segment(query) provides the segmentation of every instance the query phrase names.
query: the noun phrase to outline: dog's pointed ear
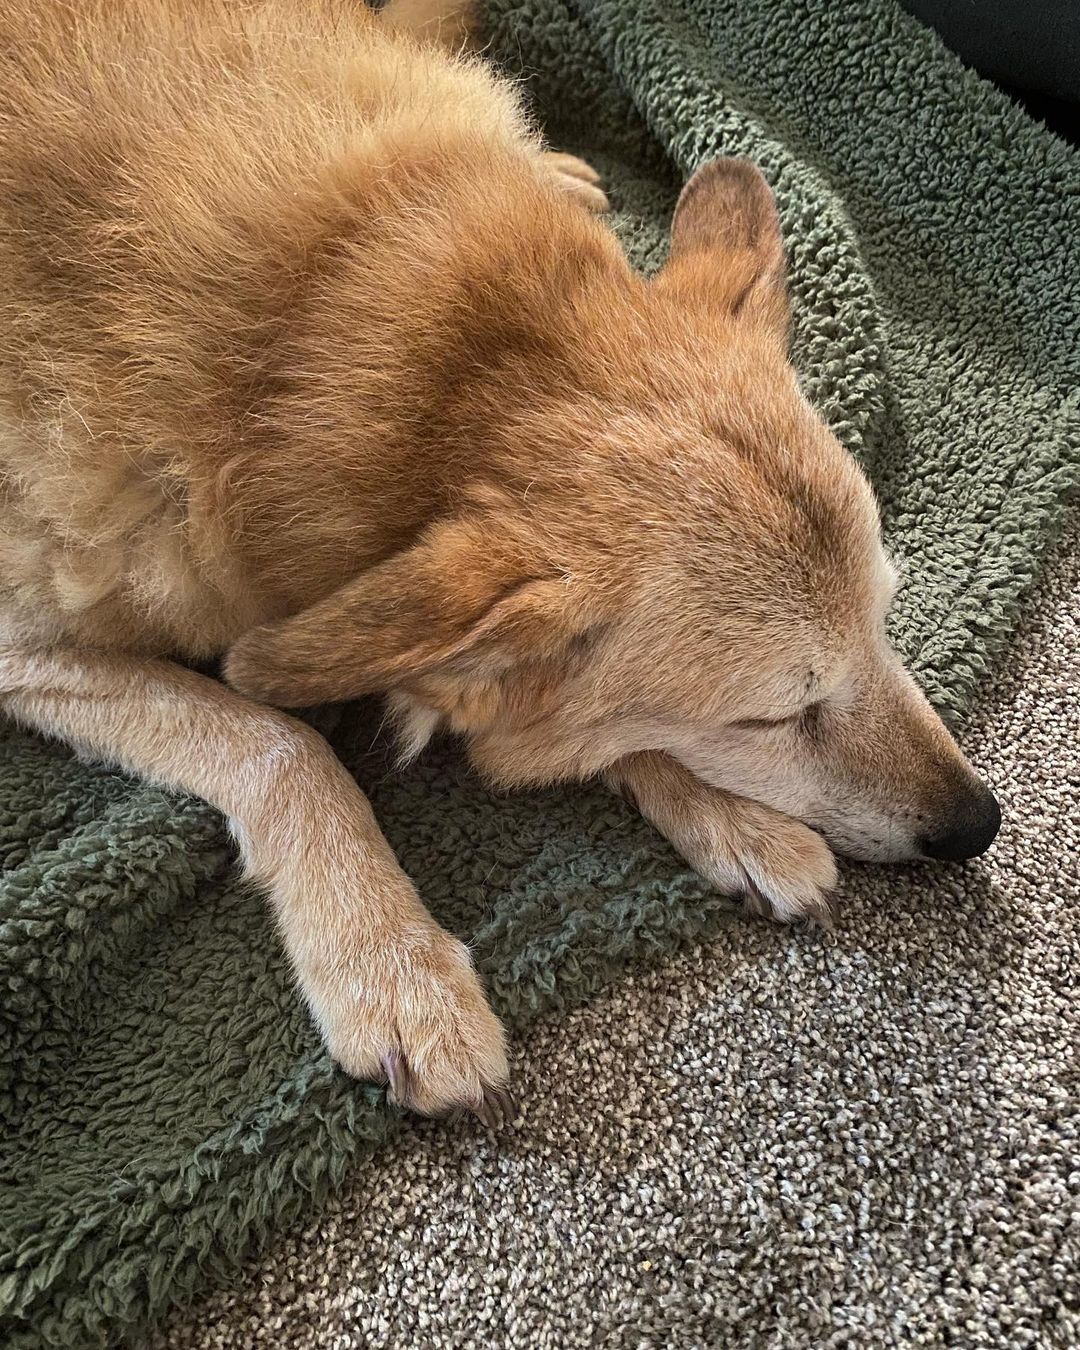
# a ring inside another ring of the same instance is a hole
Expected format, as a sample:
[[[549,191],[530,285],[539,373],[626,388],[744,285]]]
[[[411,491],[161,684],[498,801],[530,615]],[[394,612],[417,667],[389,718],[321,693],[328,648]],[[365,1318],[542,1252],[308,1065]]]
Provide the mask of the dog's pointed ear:
[[[784,248],[773,194],[760,171],[747,160],[723,157],[700,166],[682,190],[673,219],[668,261],[656,280],[660,287],[676,292],[681,299],[690,299],[758,322],[782,339],[787,338],[790,316],[786,292]]]
[[[500,553],[490,531],[468,521],[437,524],[415,545],[372,568],[292,618],[254,628],[240,638],[226,655],[223,673],[227,682],[242,693],[280,706],[299,707],[344,700],[441,676],[456,682],[492,681],[519,663],[551,657],[581,634],[590,623],[576,586],[563,576],[533,576],[520,558]]]

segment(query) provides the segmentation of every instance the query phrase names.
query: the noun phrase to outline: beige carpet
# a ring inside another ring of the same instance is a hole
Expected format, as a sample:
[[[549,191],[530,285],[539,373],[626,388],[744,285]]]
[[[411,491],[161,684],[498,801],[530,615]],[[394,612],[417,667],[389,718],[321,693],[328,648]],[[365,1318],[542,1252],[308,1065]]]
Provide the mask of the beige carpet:
[[[493,1137],[477,1124],[421,1124],[364,1168],[321,1221],[245,1272],[234,1288],[171,1322],[155,1350],[500,1347],[565,1350],[581,1347],[1062,1347],[1080,1345],[1080,820],[1080,567],[1074,531],[967,743],[1002,797],[1007,823],[989,859],[967,867],[849,868],[837,933],[791,932],[748,920],[706,949],[627,979],[601,1003],[535,1030],[518,1049],[515,1083],[524,1115],[517,1129]]]

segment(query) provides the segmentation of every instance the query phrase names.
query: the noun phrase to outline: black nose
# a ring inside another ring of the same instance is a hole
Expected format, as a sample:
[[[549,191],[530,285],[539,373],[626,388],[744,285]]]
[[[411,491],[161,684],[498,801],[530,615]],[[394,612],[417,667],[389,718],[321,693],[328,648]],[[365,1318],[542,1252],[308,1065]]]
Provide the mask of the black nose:
[[[997,800],[987,788],[980,788],[979,792],[966,801],[937,832],[921,837],[918,842],[922,852],[930,858],[946,861],[959,861],[979,856],[987,850],[999,831],[1001,820],[1001,811]]]

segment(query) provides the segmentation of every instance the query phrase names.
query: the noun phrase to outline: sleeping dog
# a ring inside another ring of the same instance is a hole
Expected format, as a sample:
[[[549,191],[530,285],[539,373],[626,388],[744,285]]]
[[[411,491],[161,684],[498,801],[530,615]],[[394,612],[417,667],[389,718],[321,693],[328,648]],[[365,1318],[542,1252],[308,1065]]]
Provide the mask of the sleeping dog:
[[[0,697],[7,714],[104,762],[202,796],[227,815],[247,870],[265,888],[302,992],[333,1056],[351,1074],[388,1080],[395,1099],[419,1111],[500,1110],[507,1071],[504,1038],[463,945],[435,924],[381,834],[365,797],[318,734],[277,709],[384,693],[411,754],[443,726],[461,735],[477,770],[504,787],[601,776],[631,799],[709,881],[784,919],[826,915],[837,851],[865,859],[964,858],[985,850],[999,826],[998,807],[888,646],[884,626],[895,582],[867,481],[801,394],[788,358],[783,247],[769,187],[747,162],[720,160],[700,168],[677,203],[668,262],[651,281],[636,274],[597,213],[605,198],[588,166],[544,150],[509,83],[457,48],[465,26],[460,7],[395,0],[377,17],[355,0],[9,0],[0,23]],[[174,663],[222,656],[225,685]]]

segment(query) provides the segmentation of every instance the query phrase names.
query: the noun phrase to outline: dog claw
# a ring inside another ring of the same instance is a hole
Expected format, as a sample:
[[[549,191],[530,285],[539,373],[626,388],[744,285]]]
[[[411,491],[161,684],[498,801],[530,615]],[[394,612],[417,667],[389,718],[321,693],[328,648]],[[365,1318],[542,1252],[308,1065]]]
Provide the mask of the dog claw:
[[[517,1118],[517,1109],[514,1100],[509,1092],[504,1089],[486,1088],[479,1106],[474,1108],[474,1114],[488,1129],[495,1130],[514,1123]]]
[[[495,1089],[494,1095],[498,1102],[501,1111],[503,1123],[511,1126],[517,1122],[519,1113],[516,1101],[510,1092],[505,1089]]]
[[[815,926],[827,933],[833,933],[836,927],[837,915],[837,906],[831,897],[825,895],[817,909],[807,915],[808,920]]]
[[[485,1093],[479,1105],[473,1108],[475,1116],[490,1130],[496,1129],[498,1122],[494,1106]]]
[[[410,1091],[410,1076],[407,1063],[402,1055],[396,1051],[388,1051],[382,1056],[381,1063],[388,1082],[388,1098],[391,1103],[398,1106],[405,1106],[409,1099]]]
[[[745,912],[752,917],[767,918],[772,917],[772,908],[758,889],[751,884],[734,896],[736,900],[740,902]]]
[[[467,1108],[489,1129],[494,1131],[514,1123],[518,1117],[516,1104],[511,1094],[504,1088],[486,1087],[478,1104],[468,1108],[460,1106],[447,1112],[450,1119],[458,1119]],[[407,1109],[412,1105],[415,1092],[415,1084],[407,1061],[401,1051],[386,1051],[381,1058],[381,1066],[387,1081],[387,1101],[394,1106]]]

